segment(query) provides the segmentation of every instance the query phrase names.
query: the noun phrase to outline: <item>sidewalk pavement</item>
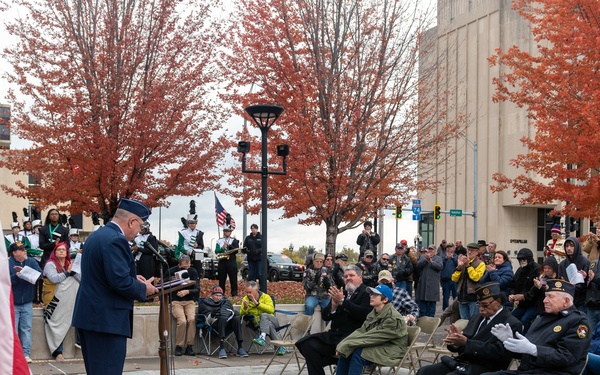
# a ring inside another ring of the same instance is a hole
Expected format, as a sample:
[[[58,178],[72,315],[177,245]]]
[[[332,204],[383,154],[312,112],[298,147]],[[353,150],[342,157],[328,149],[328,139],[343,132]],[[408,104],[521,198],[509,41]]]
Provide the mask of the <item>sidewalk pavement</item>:
[[[222,375],[239,374],[258,375],[263,373],[272,356],[273,352],[266,352],[262,354],[251,354],[246,358],[240,358],[234,355],[226,359],[220,359],[216,356],[201,355],[173,357],[171,374],[185,375],[198,374],[200,369],[210,369],[210,375]],[[85,374],[85,367],[82,359],[67,359],[63,362],[57,362],[53,360],[43,360],[35,361],[29,365],[33,375],[52,374]],[[139,375],[160,375],[160,361],[158,356],[149,358],[129,358],[125,360],[124,374]],[[268,370],[268,374],[279,374],[284,364],[293,353],[289,353],[283,356],[277,356],[274,362]],[[283,375],[297,375],[299,370],[293,357]]]

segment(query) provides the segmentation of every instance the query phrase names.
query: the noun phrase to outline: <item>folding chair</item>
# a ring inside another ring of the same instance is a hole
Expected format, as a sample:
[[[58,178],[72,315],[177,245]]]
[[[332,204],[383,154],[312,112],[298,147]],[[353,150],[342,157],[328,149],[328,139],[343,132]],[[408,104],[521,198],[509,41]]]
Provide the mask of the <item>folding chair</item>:
[[[246,323],[246,331],[248,335],[251,339],[259,335],[260,334],[259,330],[260,330],[259,324],[256,323],[256,319],[254,315],[247,314],[242,317],[242,321]],[[268,342],[264,347],[262,347],[256,344],[250,339],[250,345],[246,351],[250,352],[254,346],[257,354],[262,354],[268,349],[275,350],[275,347]],[[299,314],[298,313],[284,310],[277,309],[274,297],[270,296],[273,302],[274,308],[275,306],[274,314],[282,314],[288,317]],[[284,334],[281,336],[285,336],[287,332],[286,330],[290,327],[291,323],[289,322],[280,326],[276,328],[276,332],[284,331]]]
[[[410,356],[411,356],[411,363],[418,363],[419,367],[421,367],[421,358],[424,353],[429,349],[434,347],[433,341],[434,333],[440,325],[441,321],[440,317],[434,318],[425,316],[418,319],[416,325],[421,328],[421,334],[427,335],[426,342],[413,345]]]
[[[408,345],[405,354],[398,364],[390,368],[386,375],[397,374],[400,368],[409,368],[409,375],[415,370],[414,365],[412,362],[411,354],[410,354],[422,329],[418,326],[407,326],[408,336]],[[383,366],[375,364],[375,367],[371,370],[370,375],[377,369],[378,374],[381,375],[382,373]]]
[[[447,349],[447,345],[446,343],[442,343],[442,345],[438,347],[434,346],[427,349],[427,351],[435,355],[434,359],[433,359],[432,363],[437,363],[438,360],[441,355],[450,355],[454,354],[454,353]],[[464,330],[468,323],[468,320],[464,319],[459,319],[454,323],[459,331],[460,331]]]
[[[297,316],[295,320],[291,324],[287,330],[284,337],[280,340],[271,340],[271,345],[278,347],[291,348],[293,355],[288,356],[288,359],[280,373],[282,375],[285,369],[293,357],[295,358],[299,369],[301,369],[300,362],[297,353],[297,349],[295,345],[298,339],[306,336],[310,329],[314,320],[314,316],[307,316],[302,314]],[[267,366],[263,372],[265,374],[277,355],[276,351]],[[292,335],[294,331],[299,332],[300,336],[295,340]]]
[[[198,329],[198,337],[199,337],[201,346],[197,352],[200,354],[203,348],[207,355],[214,355],[219,350],[220,344],[220,334],[217,329],[213,326],[213,322],[206,315],[198,313],[196,316],[196,326]],[[235,336],[232,330],[231,332],[226,332],[225,343],[225,348],[235,352],[236,348],[230,341],[231,337]],[[213,351],[212,347],[212,341],[216,338],[219,342],[215,347]],[[203,301],[201,297],[198,301],[198,308],[202,305]]]

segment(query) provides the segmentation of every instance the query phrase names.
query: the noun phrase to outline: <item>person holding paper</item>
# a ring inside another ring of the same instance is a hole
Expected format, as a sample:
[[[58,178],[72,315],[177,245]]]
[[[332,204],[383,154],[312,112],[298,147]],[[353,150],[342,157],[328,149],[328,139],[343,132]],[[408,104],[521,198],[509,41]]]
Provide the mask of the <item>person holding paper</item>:
[[[79,288],[80,279],[80,275],[72,270],[72,261],[65,242],[59,242],[55,247],[49,259],[44,268],[44,275],[48,281],[56,286],[54,294],[44,314],[46,340],[50,351],[53,357],[58,361],[64,361],[63,354],[63,341],[71,325],[72,318],[76,295]]]
[[[31,258],[27,258],[25,245],[19,242],[10,245],[10,251],[9,266],[14,303],[15,321],[15,328],[20,340],[24,355],[28,363],[31,363],[30,355],[31,343],[31,333],[33,309],[33,300],[35,289],[35,284],[41,275],[41,269],[35,260]]]
[[[568,281],[575,285],[574,299],[573,302],[574,306],[580,311],[587,313],[587,310],[585,304],[585,299],[587,288],[587,279],[590,261],[582,254],[580,242],[576,237],[568,237],[564,243],[564,248],[566,255],[565,259],[559,263],[558,278]]]
[[[157,289],[153,284],[153,278],[147,279],[136,274],[135,265],[129,242],[134,239],[151,213],[150,209],[139,201],[123,198],[110,222],[90,235],[84,244],[81,271],[82,277],[75,304],[72,325],[79,329],[83,356],[87,375],[122,375],[127,347],[127,338],[132,338],[133,324],[133,300],[145,301],[147,296],[158,293]]]

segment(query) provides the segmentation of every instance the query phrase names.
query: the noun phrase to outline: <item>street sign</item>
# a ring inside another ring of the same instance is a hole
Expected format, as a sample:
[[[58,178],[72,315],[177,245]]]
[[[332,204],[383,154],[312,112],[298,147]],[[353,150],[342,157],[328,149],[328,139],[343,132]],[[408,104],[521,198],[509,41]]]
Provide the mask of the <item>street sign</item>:
[[[462,217],[463,213],[462,214],[462,209],[450,209],[450,211],[449,212],[451,217]]]
[[[420,220],[420,214],[422,209],[420,200],[415,199],[412,203],[412,211],[414,215],[413,216],[413,220]],[[415,219],[415,216],[419,216],[419,218]]]
[[[413,214],[412,217],[413,220],[420,221],[421,219],[421,215],[419,214]]]

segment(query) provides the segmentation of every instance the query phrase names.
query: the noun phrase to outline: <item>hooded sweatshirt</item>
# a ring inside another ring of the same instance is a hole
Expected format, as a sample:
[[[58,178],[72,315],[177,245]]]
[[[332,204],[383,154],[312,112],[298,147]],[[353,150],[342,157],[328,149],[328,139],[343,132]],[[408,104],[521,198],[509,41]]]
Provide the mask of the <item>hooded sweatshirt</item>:
[[[566,254],[566,243],[571,240],[574,244],[574,251],[572,255],[567,254],[565,259],[559,264],[558,271],[558,277],[568,281],[568,278],[566,270],[569,265],[573,263],[576,265],[578,271],[584,270],[588,274],[590,262],[582,253],[580,242],[576,237],[569,237],[564,241],[565,252]],[[575,285],[574,305],[577,307],[584,306],[585,300],[587,276],[583,283]]]

